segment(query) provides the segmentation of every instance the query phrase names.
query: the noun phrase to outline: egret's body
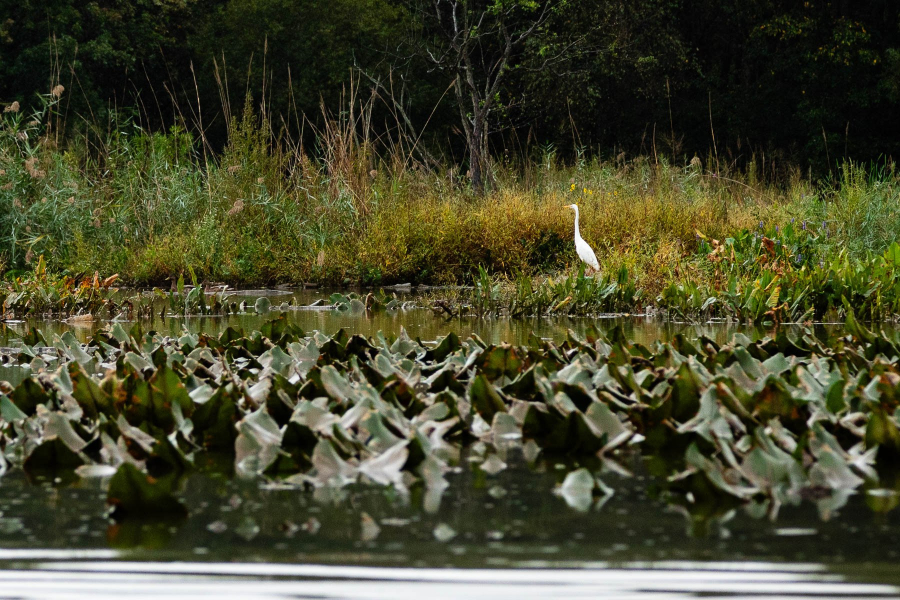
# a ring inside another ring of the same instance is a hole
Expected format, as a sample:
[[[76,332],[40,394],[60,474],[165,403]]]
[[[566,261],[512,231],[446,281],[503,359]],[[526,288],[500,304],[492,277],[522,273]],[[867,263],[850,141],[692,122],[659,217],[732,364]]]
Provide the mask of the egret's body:
[[[580,235],[579,224],[579,210],[577,204],[566,205],[567,208],[572,208],[575,212],[575,223],[574,238],[576,251],[580,259],[589,267],[595,271],[599,271],[599,264],[595,254],[591,247],[584,240]]]

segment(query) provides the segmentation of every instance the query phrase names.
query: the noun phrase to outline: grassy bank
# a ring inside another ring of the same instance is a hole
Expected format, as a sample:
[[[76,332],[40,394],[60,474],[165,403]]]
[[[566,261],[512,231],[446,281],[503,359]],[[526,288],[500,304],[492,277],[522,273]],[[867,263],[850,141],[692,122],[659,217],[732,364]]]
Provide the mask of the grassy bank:
[[[311,152],[272,132],[270,125],[249,111],[232,123],[229,146],[218,156],[183,130],[149,134],[122,122],[103,133],[61,143],[51,126],[58,96],[49,95],[40,113],[5,112],[0,131],[0,267],[15,274],[30,271],[42,255],[49,269],[58,273],[118,275],[132,285],[167,285],[192,269],[200,280],[243,286],[312,282],[325,285],[374,285],[406,282],[436,284],[477,282],[480,267],[504,288],[526,294],[525,281],[535,292],[550,279],[559,282],[578,268],[572,240],[573,214],[562,206],[576,201],[581,208],[581,234],[595,249],[607,282],[624,276],[635,294],[620,300],[616,309],[641,309],[651,304],[686,313],[706,311],[731,293],[733,305],[755,285],[768,310],[782,304],[785,277],[795,275],[796,296],[816,279],[812,272],[847,269],[857,273],[859,292],[900,231],[900,179],[892,168],[868,169],[847,163],[835,182],[812,182],[797,173],[789,182],[769,183],[756,174],[768,171],[761,160],[739,174],[698,158],[681,167],[660,159],[583,160],[569,166],[558,164],[550,151],[524,163],[496,163],[493,190],[484,196],[473,196],[458,170],[424,169],[411,163],[401,146],[377,153],[353,125],[339,120],[321,133],[318,147]],[[841,288],[828,297],[833,307],[853,298]],[[892,285],[893,270],[882,285]]]

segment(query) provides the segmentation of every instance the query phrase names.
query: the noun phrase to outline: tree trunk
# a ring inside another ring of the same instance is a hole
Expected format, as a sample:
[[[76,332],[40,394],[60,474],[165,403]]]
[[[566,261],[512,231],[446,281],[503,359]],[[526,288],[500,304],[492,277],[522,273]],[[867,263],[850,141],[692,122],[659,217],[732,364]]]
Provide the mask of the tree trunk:
[[[484,166],[485,157],[483,152],[484,120],[480,115],[476,115],[473,124],[471,132],[471,139],[467,140],[469,148],[469,161],[470,181],[473,189],[479,194],[484,192]]]

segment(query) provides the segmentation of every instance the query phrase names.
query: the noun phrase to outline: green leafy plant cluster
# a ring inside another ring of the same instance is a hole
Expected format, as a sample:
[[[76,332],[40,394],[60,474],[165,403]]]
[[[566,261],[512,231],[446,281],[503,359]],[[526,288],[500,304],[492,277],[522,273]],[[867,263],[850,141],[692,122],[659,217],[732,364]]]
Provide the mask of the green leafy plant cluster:
[[[527,347],[485,343],[475,335],[464,341],[452,334],[429,346],[408,337],[306,334],[280,317],[249,333],[229,328],[217,337],[194,333],[173,338],[116,325],[82,346],[70,333],[47,341],[34,329],[23,339],[16,364],[28,374],[15,387],[3,382],[0,397],[0,454],[4,463],[60,478],[110,474],[109,500],[116,518],[163,513],[181,515],[191,508],[179,497],[181,476],[206,455],[227,456],[237,476],[279,480],[281,485],[320,489],[366,481],[403,490],[416,485],[440,497],[448,470],[461,460],[461,449],[476,446],[485,470],[505,468],[497,453],[516,446],[531,457],[566,457],[585,468],[638,451],[670,500],[705,513],[749,502],[775,514],[779,506],[814,497],[822,510],[836,511],[855,489],[872,489],[888,510],[897,504],[896,475],[900,462],[900,338],[867,331],[850,316],[845,336],[826,340],[783,332],[754,342],[738,333],[727,345],[682,336],[650,347],[628,342],[620,328],[605,337],[592,330],[583,339],[572,334],[560,345],[533,338]],[[573,507],[584,509],[610,490],[583,468],[567,476],[559,491]]]
[[[600,313],[618,313],[635,312],[642,309],[642,291],[638,289],[627,267],[621,266],[615,274],[601,274],[586,277],[583,265],[576,274],[553,277],[531,277],[520,271],[513,282],[492,277],[483,267],[479,267],[479,274],[474,286],[470,289],[458,291],[453,301],[440,300],[441,306],[453,305],[452,314],[472,314],[480,317],[501,316],[524,317],[544,315],[592,315]]]
[[[784,228],[784,236],[744,232],[735,238],[728,238],[723,242],[702,240],[700,251],[710,251],[702,261],[714,272],[712,284],[690,280],[669,283],[657,298],[658,306],[680,317],[726,317],[755,322],[795,322],[842,318],[852,310],[861,319],[873,321],[896,318],[900,311],[900,246],[895,241],[881,254],[868,253],[862,258],[852,258],[846,249],[823,257],[822,249],[815,245],[817,236],[797,236],[792,224]]]
[[[110,308],[112,299],[118,290],[113,286],[118,278],[117,274],[101,280],[98,275],[79,279],[68,276],[58,276],[48,272],[42,255],[38,260],[33,271],[25,276],[15,278],[8,282],[0,282],[0,317],[19,318],[29,316],[53,316],[57,317],[84,316],[92,316],[104,308]]]
[[[180,315],[184,316],[199,315],[225,315],[239,311],[235,302],[229,302],[229,295],[224,291],[215,291],[208,299],[205,286],[199,285],[193,269],[189,268],[192,285],[190,288],[185,288],[184,274],[180,275],[174,288],[167,293],[155,288],[153,292],[154,296],[165,301],[170,315]]]

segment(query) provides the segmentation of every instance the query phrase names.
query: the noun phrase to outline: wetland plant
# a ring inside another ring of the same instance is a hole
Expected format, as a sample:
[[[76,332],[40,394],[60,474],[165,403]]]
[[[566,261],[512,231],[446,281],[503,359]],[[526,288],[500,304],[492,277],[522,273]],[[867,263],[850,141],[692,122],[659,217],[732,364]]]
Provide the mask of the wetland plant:
[[[562,461],[576,471],[564,480],[559,491],[579,511],[612,491],[589,472],[605,461],[616,462],[637,454],[647,465],[667,500],[695,514],[752,504],[774,518],[780,506],[812,498],[827,515],[839,509],[854,490],[867,490],[876,498],[896,497],[900,454],[900,338],[867,330],[849,314],[845,336],[824,339],[784,332],[754,342],[738,333],[724,346],[704,337],[643,346],[629,341],[619,327],[606,336],[590,330],[583,339],[571,333],[561,345],[533,337],[528,345],[486,344],[475,335],[463,341],[453,334],[426,345],[402,332],[397,338],[303,332],[282,316],[249,333],[228,327],[219,337],[188,333],[176,338],[143,331],[138,322],[128,332],[118,323],[82,345],[70,334],[48,340],[37,330],[29,331],[12,362],[27,374],[16,387],[0,381],[0,446],[4,465],[68,481],[98,473],[110,475],[108,499],[117,520],[140,514],[186,514],[192,507],[179,493],[179,481],[207,452],[229,455],[235,475],[299,490],[333,488],[363,481],[404,491],[417,486],[439,495],[464,449],[478,448],[471,458],[488,469],[502,468],[505,453],[520,449],[530,460]]]

